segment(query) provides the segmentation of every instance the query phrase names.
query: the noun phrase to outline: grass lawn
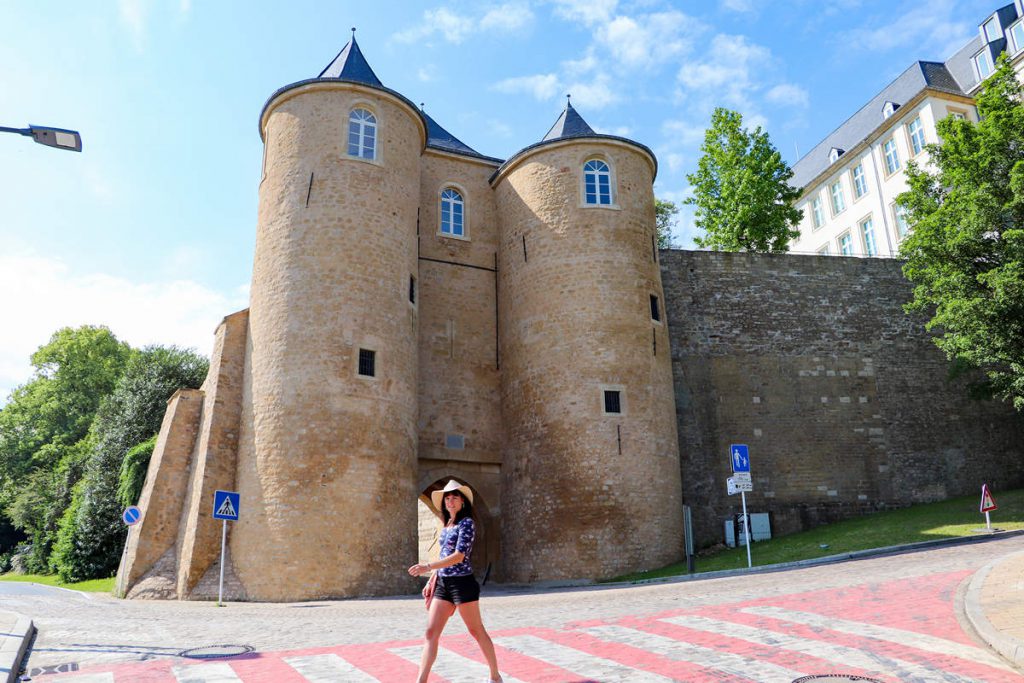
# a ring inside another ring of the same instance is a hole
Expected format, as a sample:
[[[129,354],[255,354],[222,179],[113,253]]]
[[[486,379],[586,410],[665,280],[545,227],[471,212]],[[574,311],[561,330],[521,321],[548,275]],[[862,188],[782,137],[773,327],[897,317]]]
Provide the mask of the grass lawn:
[[[110,593],[114,590],[115,578],[96,579],[67,584],[60,582],[56,575],[42,575],[7,573],[0,576],[0,580],[5,581],[30,582],[86,592],[103,592]]]
[[[975,536],[985,528],[985,516],[979,512],[980,490],[979,494],[930,504],[922,504],[898,510],[881,512],[821,527],[808,531],[754,543],[751,547],[752,564],[756,566],[781,563],[815,558],[855,551],[932,540]],[[1024,489],[992,492],[999,508],[990,513],[992,527],[1004,530],[1024,530]],[[747,567],[746,548],[738,547],[696,557],[695,564],[698,573]],[[617,577],[614,581],[630,581],[688,574],[684,562],[654,570]]]

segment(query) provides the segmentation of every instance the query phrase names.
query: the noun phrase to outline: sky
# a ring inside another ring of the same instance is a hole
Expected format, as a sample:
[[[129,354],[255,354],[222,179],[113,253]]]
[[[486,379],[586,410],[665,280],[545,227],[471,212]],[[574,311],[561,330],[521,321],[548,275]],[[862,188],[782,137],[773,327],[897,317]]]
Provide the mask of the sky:
[[[268,96],[281,86],[318,75],[349,40],[353,26],[365,57],[383,83],[418,104],[451,133],[482,154],[504,159],[542,138],[564,107],[565,95],[595,131],[633,138],[651,148],[660,160],[655,195],[681,204],[688,195],[687,173],[694,173],[705,128],[716,105],[740,111],[747,126],[763,126],[788,163],[793,163],[916,60],[943,61],[975,35],[979,23],[1004,2],[980,0],[719,0],[700,2],[653,0],[430,0],[423,2],[362,1],[114,0],[32,2],[0,0],[0,126],[48,125],[81,131],[81,154],[46,148],[18,135],[0,134],[0,404],[33,374],[29,356],[62,326],[105,325],[131,345],[174,344],[209,354],[215,328],[224,316],[248,306],[262,151],[257,118]],[[692,212],[684,207],[673,233],[677,246],[693,249]]]

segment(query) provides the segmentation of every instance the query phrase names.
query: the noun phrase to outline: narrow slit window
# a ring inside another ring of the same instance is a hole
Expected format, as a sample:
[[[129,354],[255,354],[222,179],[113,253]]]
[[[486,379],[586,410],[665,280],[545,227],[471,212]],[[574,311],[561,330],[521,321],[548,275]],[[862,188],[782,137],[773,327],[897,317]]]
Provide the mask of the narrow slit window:
[[[358,369],[358,373],[360,376],[371,377],[375,377],[375,351],[366,349],[360,349],[359,352]]]
[[[650,295],[650,311],[652,320],[659,322],[661,321],[661,316],[659,302],[657,295]]]
[[[410,303],[415,304],[416,302],[416,282],[414,277],[409,277],[409,290],[408,294]]]
[[[608,414],[619,414],[622,412],[621,407],[621,392],[616,390],[604,390],[604,412]]]

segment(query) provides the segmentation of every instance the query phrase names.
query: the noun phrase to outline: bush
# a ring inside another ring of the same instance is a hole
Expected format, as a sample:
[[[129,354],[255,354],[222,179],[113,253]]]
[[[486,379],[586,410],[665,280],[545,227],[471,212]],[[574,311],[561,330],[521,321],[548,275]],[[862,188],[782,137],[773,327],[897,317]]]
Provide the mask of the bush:
[[[150,460],[155,448],[158,435],[154,436],[130,449],[125,456],[120,471],[117,495],[117,499],[122,507],[126,507],[137,504],[144,486]]]
[[[170,396],[180,388],[198,388],[203,381],[208,369],[208,361],[194,352],[173,347],[148,347],[134,353],[113,392],[106,398],[98,411],[90,433],[94,445],[81,481],[75,488],[71,504],[61,520],[52,562],[63,582],[71,582],[112,576],[117,570],[126,536],[125,528],[121,520],[122,507],[119,497],[122,471],[128,452],[158,431]],[[128,469],[138,470],[137,463]]]

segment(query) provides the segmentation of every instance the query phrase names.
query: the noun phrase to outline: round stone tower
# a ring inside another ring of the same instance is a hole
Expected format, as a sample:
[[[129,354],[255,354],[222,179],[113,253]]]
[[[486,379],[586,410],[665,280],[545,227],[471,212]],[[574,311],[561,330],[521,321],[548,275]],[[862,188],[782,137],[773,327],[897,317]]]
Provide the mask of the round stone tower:
[[[410,278],[417,276],[417,213],[421,154],[426,140],[426,122],[411,102],[383,86],[364,59],[354,38],[318,77],[283,87],[270,97],[260,116],[260,133],[265,144],[250,311],[250,331],[237,481],[243,510],[231,536],[232,564],[252,600],[293,600],[406,592],[416,587],[404,570],[416,557],[417,336],[415,310],[410,303]]]
[[[543,141],[525,149],[506,161],[493,178],[501,232],[499,259],[500,339],[503,413],[506,431],[502,517],[505,579],[515,581],[614,576],[679,561],[683,544],[679,458],[668,333],[656,246],[653,183],[657,163],[651,150],[621,137],[596,134],[569,104]]]

